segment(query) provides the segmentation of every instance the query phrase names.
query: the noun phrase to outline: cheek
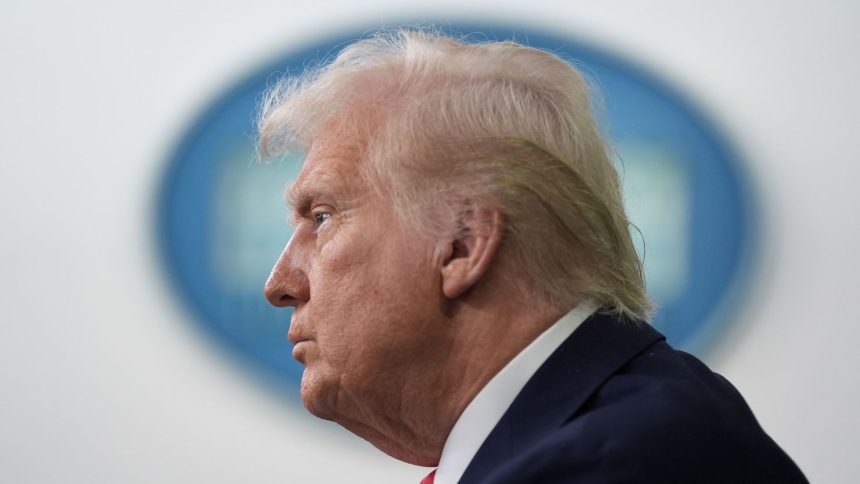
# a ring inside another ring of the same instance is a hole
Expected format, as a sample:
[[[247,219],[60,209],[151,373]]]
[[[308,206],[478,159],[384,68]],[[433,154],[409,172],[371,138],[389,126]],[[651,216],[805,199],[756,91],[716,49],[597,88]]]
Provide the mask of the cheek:
[[[346,226],[321,246],[312,266],[309,279],[311,286],[307,315],[319,342],[320,357],[331,365],[349,371],[357,370],[359,366],[373,366],[375,361],[398,356],[414,344],[419,335],[432,328],[422,327],[436,319],[441,306],[441,282],[434,276],[427,252],[395,234],[372,238],[368,235],[376,232],[371,227],[350,232]]]
[[[372,317],[373,308],[383,302],[385,293],[377,286],[384,278],[375,274],[378,263],[368,241],[342,234],[342,237],[332,237],[321,247],[309,271],[310,296],[305,313],[319,343],[322,357],[332,363],[349,359],[350,354],[358,347],[358,340],[364,331],[363,322]]]

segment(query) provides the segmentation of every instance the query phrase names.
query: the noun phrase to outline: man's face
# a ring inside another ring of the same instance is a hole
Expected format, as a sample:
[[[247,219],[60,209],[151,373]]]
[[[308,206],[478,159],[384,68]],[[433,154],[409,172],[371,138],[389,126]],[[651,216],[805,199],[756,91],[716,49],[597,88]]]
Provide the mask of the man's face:
[[[369,424],[376,418],[394,418],[399,405],[403,404],[438,367],[431,356],[444,346],[445,335],[442,320],[443,299],[436,252],[431,241],[420,241],[398,222],[391,203],[365,184],[360,173],[361,155],[354,143],[333,134],[314,142],[299,176],[287,195],[294,209],[296,225],[294,233],[266,283],[265,296],[275,306],[294,306],[288,339],[294,343],[293,356],[305,366],[301,388],[305,406],[317,416],[338,421],[349,428]]]

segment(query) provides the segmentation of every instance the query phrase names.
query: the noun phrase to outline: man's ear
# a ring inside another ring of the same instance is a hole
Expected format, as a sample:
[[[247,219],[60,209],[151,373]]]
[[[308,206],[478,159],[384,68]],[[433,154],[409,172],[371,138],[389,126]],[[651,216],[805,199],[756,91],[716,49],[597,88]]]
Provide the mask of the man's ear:
[[[442,289],[445,296],[451,299],[458,297],[477,284],[480,279],[486,275],[499,250],[502,238],[504,220],[500,210],[470,207],[465,209],[458,215],[457,228],[453,238],[447,241],[448,245],[445,249],[445,258],[441,268],[442,282]]]

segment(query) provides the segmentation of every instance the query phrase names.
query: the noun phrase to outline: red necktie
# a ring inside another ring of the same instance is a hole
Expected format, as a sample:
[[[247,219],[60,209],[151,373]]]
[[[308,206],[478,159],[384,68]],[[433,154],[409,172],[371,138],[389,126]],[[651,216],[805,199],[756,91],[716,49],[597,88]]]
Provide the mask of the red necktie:
[[[436,470],[435,469],[420,481],[420,484],[433,484]]]

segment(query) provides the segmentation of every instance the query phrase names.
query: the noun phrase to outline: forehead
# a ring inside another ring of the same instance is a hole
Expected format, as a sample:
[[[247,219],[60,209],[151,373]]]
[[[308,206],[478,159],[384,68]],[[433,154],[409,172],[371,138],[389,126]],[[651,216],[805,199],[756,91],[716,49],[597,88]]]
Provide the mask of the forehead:
[[[355,137],[344,135],[339,136],[334,133],[324,133],[311,145],[298,178],[288,188],[287,193],[288,201],[295,206],[301,205],[307,199],[326,193],[337,192],[345,194],[358,190],[363,184],[360,166],[363,162],[362,157],[363,151]]]

